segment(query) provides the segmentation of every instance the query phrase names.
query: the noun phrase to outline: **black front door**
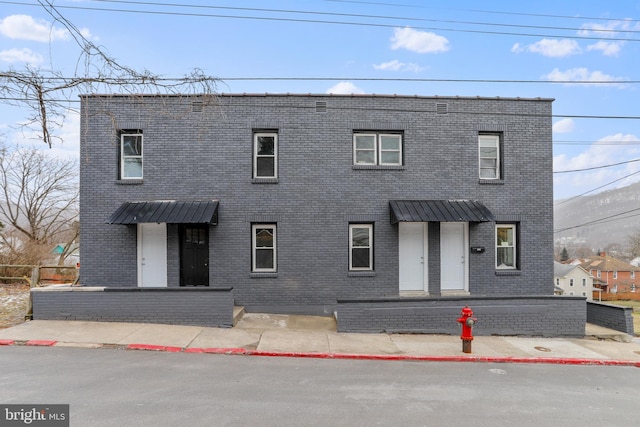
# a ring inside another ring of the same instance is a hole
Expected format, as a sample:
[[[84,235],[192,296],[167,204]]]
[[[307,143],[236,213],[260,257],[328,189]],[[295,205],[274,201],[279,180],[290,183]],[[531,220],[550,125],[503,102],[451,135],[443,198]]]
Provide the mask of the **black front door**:
[[[208,225],[194,225],[190,224],[180,226],[180,232],[181,272],[181,286],[209,286],[209,258]]]

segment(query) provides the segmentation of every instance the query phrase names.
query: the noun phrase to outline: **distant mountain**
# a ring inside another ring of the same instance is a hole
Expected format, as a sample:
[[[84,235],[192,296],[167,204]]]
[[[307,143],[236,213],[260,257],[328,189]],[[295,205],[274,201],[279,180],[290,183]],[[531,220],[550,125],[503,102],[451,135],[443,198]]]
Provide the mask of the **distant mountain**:
[[[553,234],[557,243],[564,244],[568,246],[585,244],[595,250],[602,249],[609,244],[614,243],[626,245],[628,241],[628,236],[640,232],[640,182],[626,187],[607,191],[590,196],[579,197],[575,199],[557,200],[554,204],[554,230],[567,230]]]

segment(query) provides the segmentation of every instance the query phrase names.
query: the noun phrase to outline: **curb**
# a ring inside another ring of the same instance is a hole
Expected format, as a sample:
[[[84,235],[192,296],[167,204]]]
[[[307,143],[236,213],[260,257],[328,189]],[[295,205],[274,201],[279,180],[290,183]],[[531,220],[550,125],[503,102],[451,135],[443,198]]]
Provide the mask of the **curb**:
[[[435,356],[401,355],[354,354],[338,353],[316,353],[294,352],[282,352],[251,350],[242,348],[186,348],[170,347],[136,344],[129,344],[127,350],[143,350],[181,352],[196,354],[213,354],[236,355],[267,357],[307,358],[324,359],[365,360],[402,361],[449,362],[509,363],[528,364],[582,365],[603,366],[619,366],[640,367],[640,361],[633,361],[602,359],[568,358],[536,357],[505,357],[483,356]]]
[[[123,347],[127,350],[150,351],[176,353],[236,355],[266,357],[277,357],[300,358],[356,360],[401,361],[448,362],[504,363],[533,364],[575,365],[598,366],[613,366],[640,367],[640,361],[603,359],[568,358],[548,357],[530,357],[464,356],[431,356],[387,354],[363,354],[329,353],[283,352],[253,350],[242,348],[190,348],[144,344],[128,344]],[[69,347],[76,346],[86,346],[86,344],[78,343],[63,343],[52,340],[32,340],[20,342],[3,338],[0,342],[0,346],[11,346],[15,345],[52,347],[60,344]],[[107,348],[102,344],[93,344],[98,348]]]

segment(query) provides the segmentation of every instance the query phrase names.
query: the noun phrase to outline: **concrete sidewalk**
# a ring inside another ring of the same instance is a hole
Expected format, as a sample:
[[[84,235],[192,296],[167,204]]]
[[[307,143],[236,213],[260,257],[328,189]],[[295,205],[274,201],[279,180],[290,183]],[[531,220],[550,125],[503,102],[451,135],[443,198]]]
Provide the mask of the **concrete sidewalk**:
[[[478,336],[472,341],[472,354],[464,354],[459,336],[441,335],[337,333],[335,319],[324,317],[245,313],[234,328],[219,328],[149,324],[72,321],[31,321],[0,331],[0,345],[37,345],[97,348],[115,348],[197,353],[240,354],[244,355],[400,360],[465,361],[539,363],[640,366],[640,340],[626,336],[628,342],[615,341],[625,335],[614,331],[589,325],[585,337],[576,339],[502,336]]]

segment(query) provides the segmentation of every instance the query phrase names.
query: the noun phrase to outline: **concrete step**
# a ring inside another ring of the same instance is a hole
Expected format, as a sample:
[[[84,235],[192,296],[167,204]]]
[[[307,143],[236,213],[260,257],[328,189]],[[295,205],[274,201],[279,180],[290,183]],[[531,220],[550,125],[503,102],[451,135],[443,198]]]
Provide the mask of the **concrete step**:
[[[245,312],[245,308],[241,306],[234,306],[233,311],[233,326],[237,326],[236,325],[242,318]]]

